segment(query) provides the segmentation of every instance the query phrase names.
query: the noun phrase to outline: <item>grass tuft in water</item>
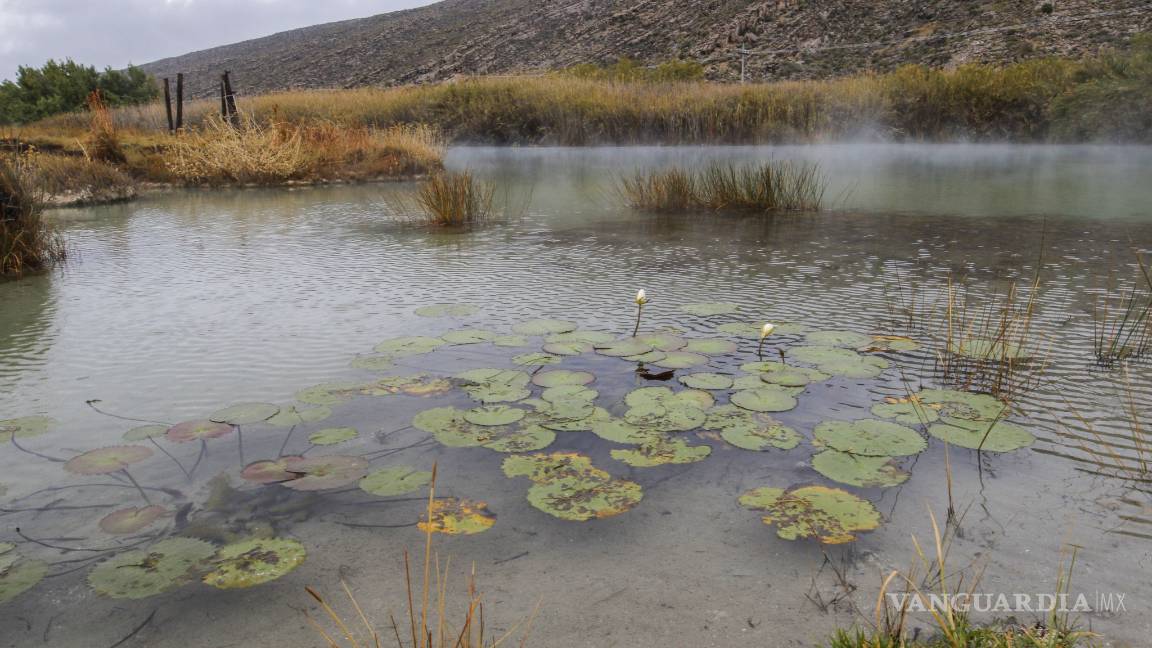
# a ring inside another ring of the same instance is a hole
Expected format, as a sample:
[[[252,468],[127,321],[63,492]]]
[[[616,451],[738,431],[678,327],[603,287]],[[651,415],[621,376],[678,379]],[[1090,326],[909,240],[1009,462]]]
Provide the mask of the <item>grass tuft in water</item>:
[[[743,166],[712,164],[698,171],[673,168],[656,171],[639,171],[619,183],[618,192],[632,208],[654,212],[682,212],[696,209],[716,211],[737,211],[766,213],[782,211],[815,211],[820,209],[827,181],[816,164],[783,161]]]
[[[416,204],[420,213],[419,220],[430,224],[444,226],[465,226],[482,224],[489,221],[493,215],[493,202],[495,189],[493,184],[475,178],[469,170],[462,172],[443,172],[432,175],[420,185],[416,197]]]
[[[44,219],[42,198],[32,181],[27,161],[19,157],[0,157],[0,277],[18,277],[47,268],[52,264],[66,258],[67,250],[63,239],[53,226]]]
[[[1110,290],[1098,299],[1094,306],[1093,329],[1093,344],[1097,362],[1105,368],[1126,360],[1140,358],[1152,351],[1152,276],[1142,257],[1137,257],[1141,274],[1129,289]]]

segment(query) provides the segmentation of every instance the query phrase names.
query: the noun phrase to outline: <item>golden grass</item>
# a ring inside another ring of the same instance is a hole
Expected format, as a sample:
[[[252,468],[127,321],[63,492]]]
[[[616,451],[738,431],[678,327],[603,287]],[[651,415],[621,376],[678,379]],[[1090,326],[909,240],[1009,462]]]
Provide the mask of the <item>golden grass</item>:
[[[24,156],[26,173],[31,183],[44,195],[47,203],[92,204],[114,202],[135,197],[137,193],[136,181],[118,166],[78,156],[64,155],[53,155],[32,151]]]
[[[45,269],[52,264],[66,258],[67,250],[62,238],[53,226],[44,220],[42,198],[31,181],[27,161],[16,156],[0,157],[0,277],[20,277],[28,273]]]
[[[677,168],[651,172],[640,171],[619,181],[618,191],[632,208],[662,212],[679,212],[695,209],[718,211],[740,211],[766,213],[782,211],[815,211],[820,209],[826,182],[817,165],[810,163],[794,163],[785,161],[743,166],[712,164],[698,171],[690,171]]]
[[[436,225],[457,227],[483,224],[493,217],[495,187],[491,183],[479,180],[469,171],[462,172],[444,172],[433,174],[419,186],[415,198],[416,208],[420,215],[416,220]]]

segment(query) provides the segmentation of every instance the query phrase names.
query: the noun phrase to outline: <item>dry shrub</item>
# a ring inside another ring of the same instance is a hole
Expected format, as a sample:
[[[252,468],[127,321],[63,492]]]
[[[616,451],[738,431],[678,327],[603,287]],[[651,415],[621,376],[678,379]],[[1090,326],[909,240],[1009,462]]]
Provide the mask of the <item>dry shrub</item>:
[[[93,161],[123,164],[127,159],[120,142],[113,119],[98,89],[88,95],[87,103],[91,117],[90,122],[90,128],[83,148],[87,157]]]
[[[27,273],[41,270],[66,257],[67,251],[63,239],[53,226],[43,219],[43,208],[42,195],[33,184],[29,175],[26,161],[16,157],[2,157],[0,161],[0,277],[20,277]]]
[[[316,177],[326,179],[340,178],[358,180],[423,174],[440,168],[445,146],[438,134],[430,127],[423,125],[399,125],[384,129],[377,129],[361,126],[343,126],[330,121],[298,127],[309,151],[315,152],[311,164],[311,173]]]

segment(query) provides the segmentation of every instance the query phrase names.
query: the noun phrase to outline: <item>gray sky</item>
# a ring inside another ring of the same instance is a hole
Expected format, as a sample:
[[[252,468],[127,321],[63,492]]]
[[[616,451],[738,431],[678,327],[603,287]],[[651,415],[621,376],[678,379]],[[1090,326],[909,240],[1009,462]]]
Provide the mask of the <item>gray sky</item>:
[[[110,65],[117,68],[140,63],[319,23],[366,16],[427,4],[433,0],[0,0],[0,78],[13,78],[19,65],[41,65],[49,58],[68,58],[102,69]]]

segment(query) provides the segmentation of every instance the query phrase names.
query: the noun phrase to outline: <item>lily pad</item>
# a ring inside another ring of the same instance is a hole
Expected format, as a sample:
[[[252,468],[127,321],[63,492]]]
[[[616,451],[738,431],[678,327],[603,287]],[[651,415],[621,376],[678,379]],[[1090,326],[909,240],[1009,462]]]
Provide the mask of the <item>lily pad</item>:
[[[580,475],[563,477],[535,483],[529,490],[527,496],[529,503],[536,508],[557,518],[572,521],[581,521],[610,517],[621,514],[635,507],[642,499],[643,493],[640,485],[630,481],[601,477],[597,475]]]
[[[97,565],[88,575],[89,585],[98,593],[117,599],[141,599],[160,594],[191,581],[195,576],[196,569],[216,553],[216,549],[211,543],[191,538],[177,537],[160,541],[145,550],[136,550],[120,554]]]
[[[740,497],[739,503],[746,508],[764,511],[763,523],[777,526],[777,535],[783,539],[790,540],[811,538],[826,544],[840,544],[854,541],[858,532],[875,530],[881,522],[881,516],[871,503],[840,489],[821,486],[806,486],[787,490],[769,487],[753,489]]]
[[[547,388],[568,385],[586,385],[595,381],[595,376],[589,372],[568,370],[550,370],[537,373],[532,377],[531,382],[539,386]]]
[[[548,343],[562,343],[579,342],[593,345],[609,343],[616,339],[613,335],[603,332],[597,331],[577,330],[569,332],[551,335],[545,340]]]
[[[365,474],[368,464],[362,457],[346,455],[326,455],[328,456],[308,457],[291,463],[288,467],[290,471],[299,475],[298,479],[282,482],[283,486],[300,491],[316,491],[343,487],[358,481]]]
[[[1032,445],[1036,438],[1026,429],[1016,424],[1004,421],[988,421],[951,418],[942,418],[940,422],[930,426],[928,432],[933,436],[954,445],[966,448],[998,453],[1014,451]]]
[[[651,467],[670,464],[684,464],[702,461],[711,454],[711,447],[707,445],[690,445],[682,439],[678,438],[654,440],[640,445],[633,449],[615,449],[611,451],[611,455],[614,459],[635,467]]]
[[[153,424],[149,425],[139,426],[131,429],[122,436],[123,440],[133,442],[142,441],[146,439],[164,436],[170,427],[166,425]]]
[[[721,355],[735,353],[738,348],[736,344],[726,339],[696,339],[688,341],[682,351],[691,353],[711,355]]]
[[[10,601],[37,584],[47,575],[48,565],[42,561],[23,558],[12,554],[5,557],[8,564],[0,568],[0,604]]]
[[[364,385],[360,383],[340,382],[320,384],[295,393],[296,400],[302,403],[326,406],[341,404],[351,399],[362,392]]]
[[[719,430],[723,439],[728,443],[738,448],[753,451],[763,451],[773,448],[785,450],[795,448],[802,438],[794,429],[785,425],[765,414],[747,411],[731,405],[724,405],[711,411],[703,427],[712,430]]]
[[[928,389],[918,393],[914,396],[922,403],[938,410],[940,415],[944,417],[977,421],[989,421],[996,420],[1004,416],[1008,409],[1005,403],[992,396],[956,390],[948,390]]]
[[[665,351],[652,350],[641,354],[632,356],[627,356],[623,359],[633,362],[642,363],[655,363],[664,359],[669,355]]]
[[[268,403],[239,403],[218,411],[209,416],[210,421],[232,425],[247,425],[259,423],[266,421],[280,412],[280,406]]]
[[[427,485],[431,481],[432,473],[427,471],[420,471],[408,466],[396,466],[373,471],[359,481],[360,489],[372,495],[384,497],[396,496],[414,492]]]
[[[561,401],[576,400],[581,400],[590,402],[595,400],[598,396],[598,392],[582,385],[559,385],[561,386],[550,387],[544,390],[540,397],[545,401],[553,403]]]
[[[652,346],[640,341],[635,338],[626,338],[626,339],[609,342],[594,344],[595,351],[602,355],[613,357],[624,357],[641,355],[652,350]]]
[[[735,405],[744,409],[756,412],[781,412],[794,409],[798,403],[795,397],[780,387],[772,385],[768,385],[755,389],[749,389],[737,391],[731,395],[730,402]]]
[[[876,417],[892,419],[901,424],[906,425],[928,424],[939,420],[939,414],[936,408],[930,406],[926,406],[918,400],[899,399],[894,402],[879,403],[871,407],[870,412]]]
[[[862,346],[860,350],[867,352],[910,352],[920,349],[920,343],[909,337],[904,336],[882,335],[874,335],[869,343]]]
[[[850,349],[827,346],[804,346],[790,349],[790,356],[806,363],[815,364],[820,371],[828,374],[858,379],[875,378],[891,365],[886,359],[870,356],[864,356]]]
[[[647,345],[650,349],[665,352],[673,352],[682,349],[688,344],[687,340],[673,333],[649,333],[647,334],[641,334],[632,339]]]
[[[594,476],[604,478],[609,478],[607,473],[593,466],[589,457],[575,452],[555,452],[551,453],[537,453],[529,455],[519,455],[507,457],[502,464],[502,470],[508,478],[527,477],[534,482],[540,483],[568,477]]]
[[[827,330],[825,331],[814,331],[806,334],[806,341],[811,345],[836,347],[857,348],[870,344],[874,339],[870,336],[850,331],[834,330]]]
[[[499,426],[508,425],[520,421],[526,414],[525,410],[504,405],[488,405],[470,409],[463,413],[464,420],[475,425],[488,426]]]
[[[795,367],[781,362],[764,361],[741,365],[741,370],[758,375],[763,382],[788,387],[803,387],[814,382],[820,382],[828,380],[831,376],[818,370],[806,367]]]
[[[230,434],[234,429],[231,425],[205,420],[195,420],[181,423],[171,427],[166,432],[167,439],[175,443],[180,443],[217,438]]]
[[[656,366],[668,369],[684,369],[700,365],[706,364],[711,361],[707,356],[695,353],[679,351],[680,352],[667,352],[664,358],[653,362]]]
[[[513,363],[524,366],[541,365],[548,365],[560,363],[562,358],[558,356],[541,352],[534,352],[517,355],[512,358]]]
[[[814,430],[814,438],[818,444],[840,451],[862,456],[884,457],[914,455],[927,449],[927,443],[921,435],[912,429],[895,423],[873,419],[861,419],[853,421],[826,421],[817,425]]]
[[[241,471],[241,477],[248,481],[262,484],[279,483],[299,478],[301,474],[292,470],[296,463],[302,461],[304,457],[292,455],[270,460],[262,460],[250,463]]]
[[[430,519],[419,522],[418,527],[421,531],[454,535],[479,533],[487,530],[495,524],[496,516],[488,510],[485,502],[453,498],[434,499],[430,504]]]
[[[131,507],[115,511],[103,517],[99,523],[100,529],[106,533],[113,534],[129,534],[134,533],[149,526],[161,517],[167,515],[171,512],[165,507],[156,505],[141,507]]]
[[[532,394],[527,388],[531,378],[525,371],[487,368],[466,371],[456,375],[455,379],[463,383],[463,389],[474,399],[484,403],[514,402],[528,397]]]
[[[8,442],[13,438],[29,438],[42,435],[56,425],[56,420],[45,416],[29,416],[0,421],[0,441]]]
[[[339,444],[356,438],[360,435],[355,428],[349,427],[336,427],[323,429],[313,433],[309,437],[309,442],[315,445],[325,446]]]
[[[411,375],[387,377],[363,387],[359,392],[365,395],[376,396],[383,396],[393,394],[400,394],[421,397],[437,396],[451,391],[453,384],[450,380],[424,373]]]
[[[657,429],[634,425],[622,419],[610,418],[598,422],[592,426],[592,432],[601,438],[613,442],[625,444],[643,444],[658,441],[664,438],[664,433]]]
[[[895,486],[906,481],[910,475],[899,467],[894,458],[881,456],[863,456],[831,449],[827,449],[812,456],[812,467],[818,472],[832,480],[842,483],[864,488],[879,488]]]
[[[687,314],[706,317],[726,314],[730,314],[738,312],[740,308],[739,304],[731,302],[702,302],[682,305],[681,310]]]
[[[492,342],[493,346],[516,348],[529,346],[531,342],[527,337],[519,335],[502,335],[493,339]]]
[[[755,339],[759,339],[765,322],[754,323],[734,322],[720,325],[715,328],[718,332]],[[804,334],[807,330],[807,326],[798,323],[780,322],[774,322],[773,336],[792,336]]]
[[[125,468],[130,465],[149,458],[153,454],[153,450],[147,447],[138,445],[121,445],[100,448],[88,451],[67,461],[63,466],[66,471],[76,474],[85,475],[94,475],[111,473]]]
[[[458,304],[445,303],[422,306],[418,308],[414,311],[417,316],[430,318],[451,317],[463,317],[471,315],[477,311],[477,307],[467,304]]]
[[[542,425],[530,425],[517,429],[510,429],[501,431],[491,440],[483,444],[484,448],[498,452],[509,453],[520,453],[541,450],[548,447],[555,441],[556,435],[554,431]]]
[[[405,336],[387,340],[377,345],[374,350],[378,353],[399,357],[424,354],[429,353],[448,343],[441,338],[422,336]]]
[[[332,410],[326,406],[322,406],[302,409],[291,406],[281,408],[278,414],[267,420],[268,424],[279,427],[290,427],[323,421],[332,415]]]
[[[388,371],[394,367],[394,358],[391,356],[358,356],[351,361],[349,367],[367,371],[379,372]]]
[[[491,331],[479,329],[462,329],[448,332],[440,336],[445,342],[454,345],[459,345],[476,344],[490,342],[499,337],[499,334]]]
[[[699,372],[680,376],[679,381],[686,386],[694,389],[709,390],[723,390],[730,389],[733,385],[733,379],[731,376],[722,374],[705,372]]]
[[[493,428],[473,424],[465,420],[463,411],[450,407],[439,407],[426,410],[419,413],[413,418],[413,426],[433,435],[440,444],[450,447],[476,447],[493,440],[499,431]]]
[[[541,348],[546,353],[563,356],[574,356],[593,351],[593,345],[585,342],[555,342],[546,344]]]
[[[680,406],[650,405],[630,408],[624,415],[624,420],[633,425],[663,432],[688,431],[699,427],[706,419],[706,414],[700,409],[688,405]]]
[[[563,320],[555,319],[533,319],[513,326],[513,331],[519,334],[534,336],[541,336],[566,333],[576,330],[577,326],[574,323]]]
[[[305,547],[296,540],[284,538],[256,538],[227,545],[221,548],[211,561],[214,569],[203,576],[202,582],[220,589],[233,589],[250,587],[278,579],[291,572],[304,562],[306,555]]]

